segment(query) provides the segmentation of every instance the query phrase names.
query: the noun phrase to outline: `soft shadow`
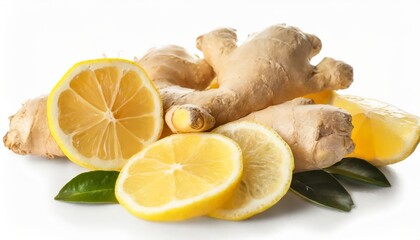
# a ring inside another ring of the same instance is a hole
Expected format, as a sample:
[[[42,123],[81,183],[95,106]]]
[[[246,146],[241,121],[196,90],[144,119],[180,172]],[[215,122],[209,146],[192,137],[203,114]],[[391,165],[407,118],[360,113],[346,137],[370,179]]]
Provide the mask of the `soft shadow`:
[[[400,182],[399,181],[398,174],[396,174],[395,170],[392,168],[388,166],[384,167],[380,167],[379,169],[386,177],[390,183],[392,188],[392,186],[398,186]]]
[[[269,209],[253,218],[255,220],[268,220],[274,218],[287,218],[295,214],[306,211],[310,208],[313,207],[312,204],[290,191],[289,190],[286,194],[279,202]]]
[[[63,157],[47,158],[38,156],[34,156],[26,155],[24,156],[18,156],[20,157],[19,161],[24,161],[28,166],[37,167],[41,169],[45,169],[57,167],[61,167],[75,164],[68,159],[69,158]]]
[[[399,180],[395,170],[389,167],[384,167],[379,169],[385,174],[392,187],[381,187],[346,181],[340,181],[352,196],[355,206],[349,213],[338,210],[317,205],[310,202],[304,199],[290,191],[274,206],[266,211],[252,218],[253,221],[263,222],[273,220],[278,220],[291,219],[290,216],[294,216],[296,218],[300,218],[307,213],[306,221],[311,222],[314,229],[321,230],[325,228],[324,224],[328,221],[329,227],[333,225],[338,227],[342,224],[346,224],[350,215],[359,215],[364,213],[361,212],[372,211],[379,208],[383,208],[392,203],[393,199],[398,191]],[[372,202],[367,200],[373,197],[374,195],[376,198],[387,199],[386,201],[379,201]],[[319,218],[319,214],[323,214],[323,218]]]

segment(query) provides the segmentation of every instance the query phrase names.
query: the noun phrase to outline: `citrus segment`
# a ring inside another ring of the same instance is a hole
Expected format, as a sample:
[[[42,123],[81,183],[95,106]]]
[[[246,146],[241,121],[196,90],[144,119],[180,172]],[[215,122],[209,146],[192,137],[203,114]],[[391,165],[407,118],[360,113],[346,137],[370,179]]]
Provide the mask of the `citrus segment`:
[[[94,107],[101,111],[106,111],[106,107],[102,93],[97,79],[93,71],[89,70],[84,70],[74,77],[70,82],[70,89],[74,91],[78,96]]]
[[[101,112],[96,108],[89,104],[80,104],[81,101],[83,101],[74,91],[68,90],[64,90],[58,100],[58,104],[60,107],[60,111],[61,113],[58,117],[58,122],[64,133],[68,134],[90,128],[102,121]]]
[[[127,99],[120,101],[119,96],[116,103],[121,104],[119,107],[115,107],[113,111],[115,117],[120,119],[136,117],[142,116],[147,114],[153,112],[155,106],[152,95],[150,92],[150,90],[142,87],[140,87],[137,92]],[[139,108],[138,106],[141,105],[145,107]]]
[[[87,168],[100,169],[119,170],[129,158],[159,138],[163,126],[162,111],[162,105],[159,94],[151,81],[146,75],[140,66],[130,61],[119,59],[99,59],[78,63],[69,70],[51,92],[48,99],[48,116],[49,126],[53,136],[60,147],[69,159]]]
[[[94,70],[96,78],[98,80],[99,84],[101,87],[101,92],[104,98],[107,107],[110,108],[113,106],[115,99],[117,89],[118,91],[118,86],[121,78],[122,72],[116,67],[106,67],[98,69]],[[138,88],[136,85],[134,89]]]
[[[114,102],[112,107],[112,111],[114,111],[114,112],[120,108],[130,100],[132,100],[136,94],[140,91],[141,87],[141,82],[137,81],[136,82],[136,77],[132,76],[132,73],[128,72],[130,73],[125,74],[122,78],[118,85],[118,86],[120,90],[116,93]]]
[[[244,166],[243,175],[239,186],[235,191],[233,197],[229,200],[220,208],[208,215],[212,217],[229,220],[240,220],[248,218],[269,208],[279,201],[288,190],[291,182],[292,174],[294,167],[294,161],[292,153],[289,147],[275,131],[257,123],[249,122],[236,122],[226,124],[215,129],[214,132],[227,136],[237,142],[241,148],[243,155],[243,162]]]
[[[121,205],[136,216],[149,220],[162,221],[168,221],[181,220],[206,214],[220,206],[231,196],[239,181],[242,174],[242,156],[240,148],[234,141],[221,135],[209,133],[198,133],[194,134],[176,134],[160,140],[150,145],[129,160],[122,170],[117,180],[115,193]]]
[[[89,128],[84,131],[75,132],[72,138],[72,145],[77,149],[79,153],[85,156],[90,158],[95,156],[100,149],[100,145],[104,131],[108,126],[107,120],[104,120],[99,123],[94,125],[90,128]]]

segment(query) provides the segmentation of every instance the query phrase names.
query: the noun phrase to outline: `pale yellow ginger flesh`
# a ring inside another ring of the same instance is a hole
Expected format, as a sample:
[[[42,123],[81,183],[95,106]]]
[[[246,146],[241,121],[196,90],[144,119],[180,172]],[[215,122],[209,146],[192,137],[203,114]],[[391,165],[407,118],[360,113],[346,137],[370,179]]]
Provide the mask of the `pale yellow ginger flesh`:
[[[305,33],[294,27],[281,24],[272,26],[252,36],[240,46],[236,45],[237,38],[234,29],[223,28],[212,31],[197,38],[197,48],[203,52],[204,58],[213,68],[216,74],[219,88],[201,91],[175,87],[161,88],[161,93],[165,101],[164,106],[169,109],[166,114],[166,122],[173,132],[197,132],[207,130],[215,126],[239,119],[251,113],[304,95],[329,89],[335,90],[349,87],[353,80],[353,68],[346,63],[325,57],[317,66],[310,65],[310,59],[321,51],[321,41],[314,35]],[[192,111],[206,115],[200,118],[195,113],[189,114],[195,118],[178,118],[177,111]],[[207,120],[212,122],[196,124],[195,121]],[[206,117],[211,115],[214,119],[214,125],[212,118]],[[193,109],[190,104],[196,105]]]

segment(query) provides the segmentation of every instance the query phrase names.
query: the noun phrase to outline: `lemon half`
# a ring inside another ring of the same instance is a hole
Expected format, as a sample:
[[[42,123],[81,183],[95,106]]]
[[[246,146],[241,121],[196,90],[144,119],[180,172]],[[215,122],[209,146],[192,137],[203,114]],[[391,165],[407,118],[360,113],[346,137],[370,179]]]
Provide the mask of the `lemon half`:
[[[74,162],[84,167],[92,169],[119,170],[131,156],[139,152],[145,147],[158,139],[161,133],[163,125],[163,117],[162,102],[159,94],[151,81],[141,67],[133,62],[121,59],[100,59],[81,62],[75,65],[68,71],[51,92],[48,98],[47,108],[49,128],[54,138],[67,157]]]

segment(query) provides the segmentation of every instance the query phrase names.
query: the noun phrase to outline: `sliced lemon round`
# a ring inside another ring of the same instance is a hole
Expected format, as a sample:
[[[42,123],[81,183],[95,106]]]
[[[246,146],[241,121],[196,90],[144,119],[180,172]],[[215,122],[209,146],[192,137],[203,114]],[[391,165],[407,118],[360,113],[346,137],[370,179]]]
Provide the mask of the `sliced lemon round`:
[[[48,98],[47,109],[49,128],[55,140],[67,157],[74,162],[84,167],[92,169],[117,170],[121,169],[128,159],[159,138],[163,127],[163,117],[162,102],[159,94],[151,81],[141,67],[133,62],[121,59],[100,59],[81,62],[75,65],[68,71],[51,92]]]
[[[241,148],[243,155],[243,162],[244,166],[243,175],[239,186],[235,191],[233,197],[224,204],[218,209],[210,213],[209,216],[221,219],[230,220],[241,220],[249,218],[268,209],[280,200],[289,189],[292,177],[294,166],[294,159],[291,150],[285,141],[273,130],[260,124],[245,121],[225,124],[212,131],[226,136],[237,142]]]
[[[355,150],[348,156],[364,159],[377,166],[382,166],[398,162],[408,157],[416,148],[420,139],[420,118],[410,114],[389,104],[375,100],[353,96],[335,94],[332,100],[332,105],[342,108],[350,112],[352,116],[352,123],[354,127],[352,134],[352,138],[355,143]]]
[[[182,220],[207,214],[220,206],[229,199],[239,182],[242,174],[242,154],[238,145],[232,140],[219,134],[207,133],[192,133],[190,134],[176,134],[162,139],[147,147],[137,155],[133,156],[123,168],[116,182],[115,193],[120,204],[133,214],[143,219],[157,221],[171,221]]]

